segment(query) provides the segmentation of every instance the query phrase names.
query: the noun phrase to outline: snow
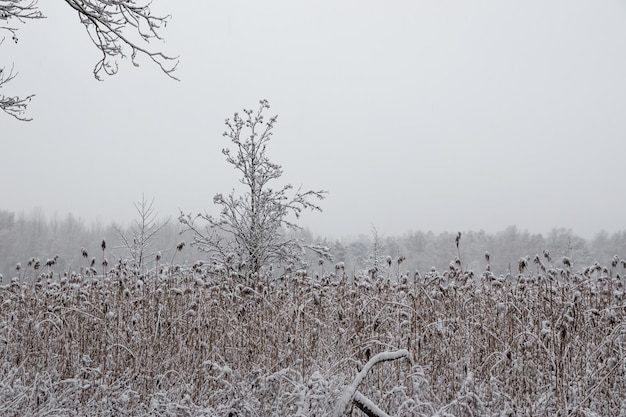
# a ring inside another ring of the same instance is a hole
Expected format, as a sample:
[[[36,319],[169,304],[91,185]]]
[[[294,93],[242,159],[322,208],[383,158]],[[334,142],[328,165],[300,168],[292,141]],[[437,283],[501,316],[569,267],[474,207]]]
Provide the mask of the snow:
[[[379,417],[390,417],[389,415],[379,408],[370,400],[357,391],[353,397],[356,402],[358,407],[362,410],[369,415]]]
[[[377,363],[394,360],[410,356],[408,350],[399,350],[394,352],[383,352],[378,354],[371,358],[356,376],[353,381],[345,390],[337,403],[333,414],[335,417],[339,417],[344,415],[356,392],[359,386],[368,373]]]

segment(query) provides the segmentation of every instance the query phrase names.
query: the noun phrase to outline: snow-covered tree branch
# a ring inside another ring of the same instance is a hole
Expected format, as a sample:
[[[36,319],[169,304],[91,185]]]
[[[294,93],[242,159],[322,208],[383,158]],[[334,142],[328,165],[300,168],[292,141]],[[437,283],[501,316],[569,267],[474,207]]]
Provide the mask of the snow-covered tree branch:
[[[25,111],[28,103],[33,96],[32,94],[25,97],[7,96],[0,94],[0,109],[9,115],[21,121],[28,121],[32,120],[25,115]],[[5,68],[0,68],[0,90],[17,75],[12,68],[7,72]]]
[[[8,34],[13,42],[18,43],[18,27],[13,23],[24,23],[28,20],[39,19],[44,17],[37,7],[37,0],[26,1],[22,0],[0,0],[0,45],[1,47]],[[33,96],[32,94],[25,97],[11,96],[6,96],[0,93],[0,109],[9,115],[14,117],[19,120],[26,121],[32,120],[24,115],[28,103]],[[12,65],[9,71],[4,67],[0,67],[0,90],[8,83],[17,76]]]
[[[409,352],[403,349],[393,352],[381,352],[370,359],[356,376],[351,384],[346,387],[339,399],[335,407],[333,415],[336,417],[340,417],[344,415],[355,396],[359,408],[368,410],[373,413],[378,410],[369,400],[360,393],[357,396],[357,389],[370,370],[379,363],[405,358],[409,358]],[[376,415],[381,415],[380,413]]]
[[[101,58],[96,64],[93,71],[95,78],[102,81],[102,74],[113,75],[118,72],[118,60],[130,57],[132,64],[138,66],[138,56],[146,56],[170,78],[177,79],[174,75],[178,62],[178,58],[166,54],[160,50],[153,48],[154,41],[164,41],[160,31],[166,26],[170,16],[154,16],[150,8],[151,2],[144,0],[65,0],[68,6],[77,12],[80,21],[84,26],[93,43],[103,53]],[[17,43],[18,24],[24,24],[28,21],[45,17],[39,9],[37,0],[0,0],[0,46],[9,34],[13,42]],[[22,121],[32,120],[25,115],[27,104],[33,96],[20,97],[16,96],[10,97],[0,94],[0,110]],[[0,66],[0,90],[18,74],[12,69],[8,71]]]
[[[151,1],[121,0],[64,0],[68,5],[77,12],[81,22],[85,27],[93,43],[102,53],[102,58],[96,65],[93,72],[95,77],[100,80],[102,72],[108,75],[114,75],[118,70],[117,59],[130,57],[133,64],[138,67],[137,55],[144,55],[154,62],[165,74],[172,78],[177,79],[173,74],[178,64],[178,58],[167,55],[160,51],[149,49],[149,43],[156,40],[163,41],[159,31],[166,26],[170,16],[153,16],[150,9]]]

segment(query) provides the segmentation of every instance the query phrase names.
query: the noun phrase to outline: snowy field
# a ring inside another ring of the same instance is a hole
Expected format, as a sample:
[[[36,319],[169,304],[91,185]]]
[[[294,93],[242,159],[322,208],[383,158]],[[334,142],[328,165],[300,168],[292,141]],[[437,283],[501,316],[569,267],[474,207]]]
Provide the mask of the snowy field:
[[[344,405],[347,415],[440,416],[505,416],[512,415],[626,416],[626,299],[620,277],[625,266],[616,258],[610,267],[593,266],[577,273],[536,258],[534,265],[519,264],[519,273],[504,280],[495,278],[488,272],[473,277],[452,265],[445,273],[432,271],[422,276],[383,276],[372,283],[368,276],[352,277],[338,264],[332,274],[319,275],[298,271],[252,283],[239,278],[235,269],[197,264],[189,267],[164,265],[156,272],[140,276],[122,262],[96,270],[88,266],[67,277],[42,264],[30,263],[11,283],[0,288],[0,416],[311,416],[342,415]]]

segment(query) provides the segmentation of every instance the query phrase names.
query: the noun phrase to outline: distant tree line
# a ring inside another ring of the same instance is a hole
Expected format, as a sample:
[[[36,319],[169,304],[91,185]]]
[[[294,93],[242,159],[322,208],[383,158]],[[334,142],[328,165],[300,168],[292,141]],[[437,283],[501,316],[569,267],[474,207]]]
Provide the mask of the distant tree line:
[[[462,232],[458,249],[456,243],[457,233],[407,232],[399,236],[385,236],[376,230],[356,237],[331,240],[316,236],[308,229],[300,232],[305,240],[330,247],[333,262],[310,255],[300,267],[308,270],[311,275],[329,273],[340,266],[348,276],[362,275],[374,267],[379,269],[380,275],[413,274],[417,271],[423,274],[434,268],[443,273],[457,257],[463,270],[473,270],[478,276],[486,269],[488,253],[490,269],[496,276],[517,273],[520,259],[527,258],[529,267],[533,267],[533,259],[537,254],[544,260],[544,251],[548,252],[555,267],[563,267],[563,257],[567,258],[575,271],[597,263],[608,266],[616,254],[621,260],[626,257],[626,230],[610,234],[603,231],[588,241],[566,229],[554,229],[546,235],[530,233],[512,226],[494,235],[483,231]],[[79,271],[93,264],[99,268],[105,257],[108,263],[133,260],[143,270],[149,270],[159,265],[192,263],[203,258],[206,254],[181,243],[193,241],[192,233],[181,233],[182,227],[177,221],[157,221],[151,207],[143,200],[143,214],[138,208],[138,220],[127,226],[114,225],[89,224],[69,213],[65,218],[47,217],[42,210],[35,210],[27,215],[0,210],[0,271],[5,283],[14,276],[18,276],[17,264],[24,269],[32,257],[44,265],[50,260],[54,260],[56,271]],[[142,243],[142,223],[150,240]],[[107,247],[101,248],[103,240]]]
[[[626,247],[626,231],[609,234],[603,231],[597,234],[593,239],[587,240],[574,234],[571,230],[560,228],[553,229],[546,235],[530,233],[512,226],[494,234],[483,231],[462,232],[457,249],[456,240],[459,233],[407,232],[399,236],[381,237],[379,232],[375,230],[369,235],[362,235],[355,239],[334,241],[331,245],[335,258],[343,260],[346,266],[356,270],[369,268],[373,265],[385,265],[384,259],[390,263],[389,268],[396,268],[405,273],[417,271],[421,273],[427,272],[434,268],[443,273],[457,257],[463,270],[471,270],[478,274],[486,270],[487,264],[495,275],[517,274],[520,259],[526,258],[528,264],[532,266],[534,257],[538,254],[543,261],[544,253],[549,254],[553,267],[563,267],[563,257],[567,258],[574,269],[583,269],[597,262],[604,266],[610,264],[614,254],[624,258]]]

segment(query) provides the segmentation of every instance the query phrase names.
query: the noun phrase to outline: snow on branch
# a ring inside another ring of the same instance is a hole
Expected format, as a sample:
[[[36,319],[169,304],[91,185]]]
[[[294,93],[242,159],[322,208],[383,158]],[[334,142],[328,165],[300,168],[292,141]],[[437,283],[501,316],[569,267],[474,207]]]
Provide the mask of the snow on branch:
[[[101,74],[114,75],[118,70],[117,60],[129,57],[134,66],[138,66],[137,55],[146,56],[152,61],[170,78],[178,80],[174,75],[178,62],[178,57],[172,57],[152,47],[154,40],[163,41],[160,32],[166,25],[171,16],[154,16],[150,10],[150,0],[64,0],[68,5],[78,13],[80,21],[85,27],[93,43],[102,53],[102,57],[95,66],[93,72],[96,79],[101,80]],[[0,0],[0,45],[3,43],[8,33],[14,42],[18,42],[16,22],[23,24],[27,21],[45,17],[38,7],[38,0]],[[22,97],[9,97],[0,94],[0,110],[22,121],[31,121],[25,115],[26,108],[33,95]],[[12,67],[8,74],[0,66],[0,88],[17,76]]]
[[[11,33],[13,41],[17,43],[18,39],[16,35],[17,28],[9,24],[12,20],[16,20],[22,23],[29,19],[38,19],[44,17],[37,7],[37,0],[33,0],[29,2],[22,0],[0,0],[0,30]]]
[[[377,406],[370,400],[358,391],[356,391],[353,397],[353,401],[358,408],[362,411],[369,417],[391,417],[382,410]]]
[[[14,20],[24,24],[26,20],[39,19],[44,17],[41,12],[37,9],[37,1],[35,0],[28,2],[21,0],[0,0],[0,34],[4,34],[9,33],[13,42],[18,43],[17,31],[17,27],[13,25]],[[27,104],[34,95],[30,95],[22,98],[15,96],[7,96],[0,94],[0,110],[21,121],[30,121],[31,119],[24,116]],[[6,68],[0,68],[0,89],[6,84],[16,77],[17,73],[14,73],[13,65],[7,73]],[[5,36],[0,35],[0,45],[4,42]]]
[[[173,75],[178,63],[178,58],[167,55],[162,52],[148,49],[148,44],[155,40],[163,40],[159,32],[166,25],[171,16],[153,16],[150,9],[151,2],[138,2],[134,0],[65,0],[67,4],[77,12],[81,22],[85,27],[94,44],[102,53],[102,58],[96,65],[93,72],[95,77],[100,81],[102,72],[108,75],[115,75],[118,70],[117,58],[126,58],[129,50],[131,60],[135,67],[139,65],[136,60],[138,54],[146,56],[154,62],[165,74],[174,79],[179,80]]]
[[[28,121],[33,120],[24,115],[28,103],[34,95],[30,95],[22,98],[16,96],[12,97],[0,94],[0,109],[11,116],[22,121]],[[13,67],[11,67],[10,71],[6,72],[4,68],[0,68],[0,89],[7,83],[13,79],[18,74],[13,72]]]
[[[409,352],[404,349],[393,352],[382,352],[371,358],[356,376],[351,384],[344,390],[335,407],[333,414],[336,417],[342,417],[346,412],[351,402],[354,400],[359,408],[364,407],[374,414],[369,414],[367,415],[380,416],[384,416],[387,414],[375,414],[376,412],[377,407],[372,407],[374,404],[362,395],[357,395],[357,389],[370,370],[379,363],[405,358],[409,358]]]
[[[240,182],[246,190],[241,194],[236,194],[234,188],[228,195],[216,194],[212,202],[219,207],[219,215],[199,214],[195,217],[181,213],[179,220],[186,230],[191,230],[194,235],[194,244],[216,260],[235,259],[252,274],[258,274],[260,270],[273,264],[287,265],[301,262],[304,250],[309,249],[322,256],[329,257],[328,248],[306,244],[300,239],[290,236],[288,232],[303,230],[296,222],[304,211],[322,211],[314,200],[323,200],[328,192],[321,190],[302,191],[301,187],[294,191],[290,184],[274,189],[271,182],[281,179],[283,172],[281,166],[271,161],[266,153],[267,147],[272,137],[277,115],[266,119],[263,112],[270,108],[268,100],[261,100],[258,110],[244,110],[244,117],[237,113],[225,122],[227,131],[222,135],[230,140],[230,147],[222,150],[228,164],[241,174]],[[203,223],[204,227],[194,223],[197,218]],[[290,220],[292,216],[297,220]]]

